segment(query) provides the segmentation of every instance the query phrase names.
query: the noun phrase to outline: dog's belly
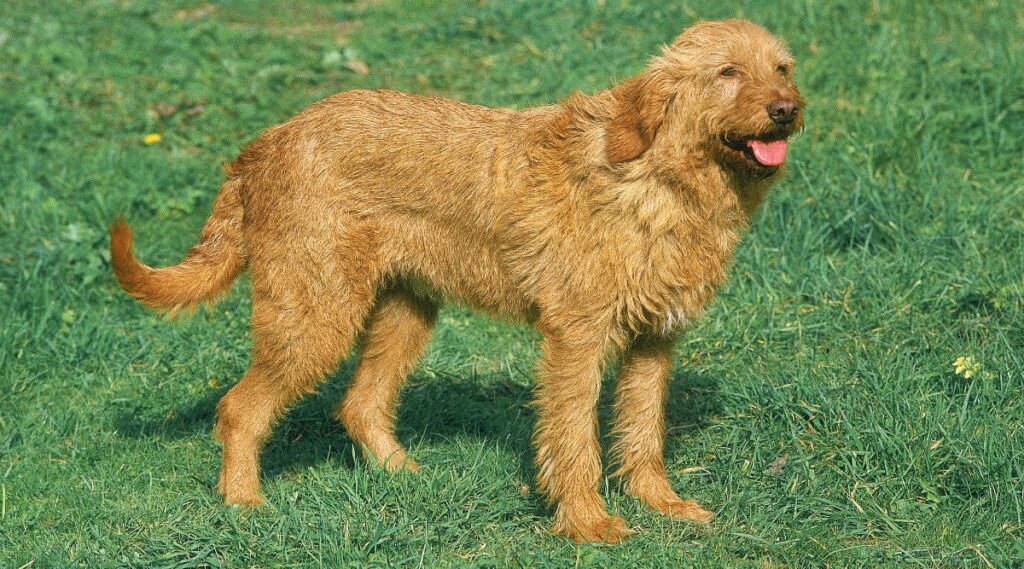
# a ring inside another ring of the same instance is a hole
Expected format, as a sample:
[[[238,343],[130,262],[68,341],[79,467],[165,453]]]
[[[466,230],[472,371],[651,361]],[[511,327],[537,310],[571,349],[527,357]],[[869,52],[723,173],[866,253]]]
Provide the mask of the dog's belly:
[[[391,269],[389,273],[395,282],[410,289],[415,293],[442,303],[462,304],[500,318],[528,322],[535,318],[536,308],[516,285],[494,250],[487,246],[485,236],[474,234],[463,228],[407,217],[399,223],[393,223],[386,232],[385,247]]]

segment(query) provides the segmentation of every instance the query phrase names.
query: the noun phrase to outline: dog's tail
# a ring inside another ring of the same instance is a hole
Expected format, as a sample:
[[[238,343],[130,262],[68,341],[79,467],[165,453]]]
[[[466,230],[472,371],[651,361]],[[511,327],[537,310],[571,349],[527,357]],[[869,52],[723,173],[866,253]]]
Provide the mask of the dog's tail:
[[[178,265],[155,269],[140,262],[134,257],[132,231],[122,217],[116,220],[110,229],[111,243],[110,250],[113,270],[122,288],[129,294],[149,307],[173,313],[193,308],[205,301],[212,301],[220,294],[224,293],[245,267],[247,254],[242,232],[243,207],[240,193],[241,177],[232,176],[229,168],[229,178],[222,187],[213,207],[212,213],[205,223],[198,241]]]

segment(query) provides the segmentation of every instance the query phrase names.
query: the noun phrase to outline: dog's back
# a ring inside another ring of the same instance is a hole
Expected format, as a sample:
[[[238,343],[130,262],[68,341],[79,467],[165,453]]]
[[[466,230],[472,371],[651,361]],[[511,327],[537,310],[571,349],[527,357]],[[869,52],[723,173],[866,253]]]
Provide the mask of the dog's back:
[[[465,104],[451,100],[386,91],[350,91],[335,95],[311,106],[292,119],[268,130],[243,153],[239,160],[243,177],[251,167],[255,176],[280,175],[281,170],[294,169],[303,176],[310,174],[324,181],[323,185],[308,186],[308,177],[302,177],[305,187],[285,188],[290,192],[313,191],[335,196],[344,195],[347,203],[360,211],[377,210],[387,207],[413,212],[447,216],[452,220],[462,220],[473,214],[482,192],[491,191],[496,144],[513,125],[514,112]],[[262,191],[255,185],[250,192]]]

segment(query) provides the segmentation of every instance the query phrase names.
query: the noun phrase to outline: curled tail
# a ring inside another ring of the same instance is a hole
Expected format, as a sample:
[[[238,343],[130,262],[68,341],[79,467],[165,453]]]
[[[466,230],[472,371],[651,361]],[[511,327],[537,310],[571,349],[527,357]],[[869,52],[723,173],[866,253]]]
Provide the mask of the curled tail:
[[[205,301],[211,301],[226,291],[245,266],[246,255],[242,233],[242,219],[243,209],[239,188],[241,178],[229,178],[222,188],[214,204],[212,213],[205,223],[198,241],[178,265],[154,269],[138,261],[134,256],[132,231],[123,219],[117,219],[110,229],[111,243],[111,259],[115,275],[123,289],[148,307],[171,312],[193,308]]]

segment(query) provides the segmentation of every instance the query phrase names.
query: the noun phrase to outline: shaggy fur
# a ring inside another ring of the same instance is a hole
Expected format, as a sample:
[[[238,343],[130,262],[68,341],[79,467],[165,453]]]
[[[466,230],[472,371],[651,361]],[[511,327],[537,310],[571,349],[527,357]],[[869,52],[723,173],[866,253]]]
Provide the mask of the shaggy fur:
[[[563,104],[520,111],[493,109],[393,92],[351,91],[319,101],[285,123],[268,129],[227,168],[227,178],[197,243],[178,266],[153,270],[134,259],[130,229],[121,221],[111,228],[113,268],[123,288],[146,305],[168,311],[187,309],[222,293],[247,265],[252,277],[252,358],[250,370],[220,401],[215,433],[224,446],[219,489],[228,504],[259,505],[258,453],[275,420],[290,405],[313,390],[357,343],[362,346],[360,365],[336,414],[358,446],[389,469],[418,469],[395,437],[395,412],[400,388],[425,348],[441,302],[460,302],[495,316],[531,323],[544,337],[537,375],[535,437],[538,488],[554,508],[553,532],[580,541],[619,541],[629,533],[623,519],[609,515],[597,488],[602,470],[596,411],[603,370],[612,357],[623,357],[616,397],[614,456],[624,488],[654,510],[680,519],[709,522],[713,514],[674,493],[663,467],[663,411],[675,337],[701,311],[724,280],[738,239],[770,186],[780,178],[786,138],[802,126],[802,100],[792,79],[793,61],[781,42],[751,22],[733,20],[698,24],[685,31],[636,77],[596,95],[575,94]]]

